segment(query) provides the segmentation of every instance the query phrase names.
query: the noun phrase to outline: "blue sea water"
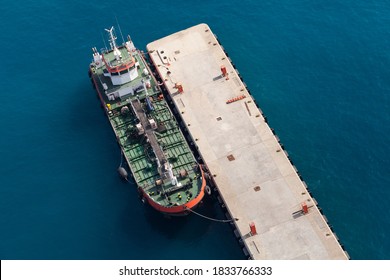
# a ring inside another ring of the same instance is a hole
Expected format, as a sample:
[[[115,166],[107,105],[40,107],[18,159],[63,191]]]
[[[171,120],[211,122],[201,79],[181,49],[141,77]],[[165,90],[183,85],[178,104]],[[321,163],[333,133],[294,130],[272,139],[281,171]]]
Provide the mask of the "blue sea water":
[[[179,219],[164,219],[139,201],[135,188],[119,181],[116,171],[120,158],[120,153],[109,125],[96,99],[87,74],[93,46],[103,48],[102,31],[119,21],[123,32],[131,35],[138,48],[144,49],[147,43],[201,22],[207,23],[218,36],[306,182],[352,259],[390,259],[390,209],[390,147],[390,2],[383,0],[353,0],[181,1],[112,1],[17,0],[2,2],[0,6],[1,22],[0,82],[2,99],[0,113],[0,226],[0,259],[243,259],[243,255],[229,225],[208,221],[194,215]],[[199,211],[214,217],[224,217],[217,203],[206,202]]]

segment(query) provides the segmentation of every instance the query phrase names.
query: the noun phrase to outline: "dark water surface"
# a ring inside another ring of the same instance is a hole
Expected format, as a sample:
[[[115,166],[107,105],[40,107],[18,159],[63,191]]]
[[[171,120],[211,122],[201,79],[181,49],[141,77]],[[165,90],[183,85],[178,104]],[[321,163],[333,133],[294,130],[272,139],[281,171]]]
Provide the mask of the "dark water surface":
[[[244,257],[228,225],[208,221],[194,215],[181,219],[164,219],[139,201],[134,187],[119,181],[116,170],[121,158],[114,135],[100,107],[87,75],[88,64],[92,58],[91,46],[103,47],[102,35],[105,28],[115,25],[117,16],[123,32],[131,35],[137,47],[144,50],[147,43],[201,22],[207,23],[218,36],[306,182],[352,259],[390,259],[390,242],[387,234],[390,230],[390,159],[390,105],[390,2],[382,0],[360,1],[340,0],[314,1],[300,0],[238,1],[166,1],[122,1],[118,7],[111,1],[32,1],[16,1],[1,4],[1,50],[0,84],[3,98],[0,113],[1,136],[0,141],[0,259],[240,259]],[[218,205],[206,201],[199,210],[212,216],[224,218]]]

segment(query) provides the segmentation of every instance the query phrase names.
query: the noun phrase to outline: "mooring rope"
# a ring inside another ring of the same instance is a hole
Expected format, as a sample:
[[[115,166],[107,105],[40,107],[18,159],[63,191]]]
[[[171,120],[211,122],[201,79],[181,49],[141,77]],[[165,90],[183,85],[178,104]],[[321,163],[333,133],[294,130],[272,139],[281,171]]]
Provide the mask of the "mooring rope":
[[[235,218],[228,220],[215,219],[210,217],[208,217],[197,212],[187,207],[186,206],[186,210],[187,210],[199,216],[212,221],[226,223],[236,221],[240,220],[236,218]]]

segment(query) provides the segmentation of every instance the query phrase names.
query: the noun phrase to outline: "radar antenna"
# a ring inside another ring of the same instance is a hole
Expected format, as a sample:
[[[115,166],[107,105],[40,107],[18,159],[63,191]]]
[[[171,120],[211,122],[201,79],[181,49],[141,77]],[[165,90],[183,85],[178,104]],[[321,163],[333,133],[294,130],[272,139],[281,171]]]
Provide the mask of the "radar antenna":
[[[107,31],[109,35],[109,39],[110,45],[113,50],[115,57],[117,61],[121,61],[122,58],[121,53],[118,49],[116,45],[116,41],[114,41],[118,38],[114,35],[114,28],[113,26],[109,29],[105,29],[105,31]]]
[[[109,40],[111,48],[115,50],[117,48],[116,43],[116,41],[114,41],[118,38],[114,35],[114,28],[113,26],[109,29],[105,29],[109,34]]]

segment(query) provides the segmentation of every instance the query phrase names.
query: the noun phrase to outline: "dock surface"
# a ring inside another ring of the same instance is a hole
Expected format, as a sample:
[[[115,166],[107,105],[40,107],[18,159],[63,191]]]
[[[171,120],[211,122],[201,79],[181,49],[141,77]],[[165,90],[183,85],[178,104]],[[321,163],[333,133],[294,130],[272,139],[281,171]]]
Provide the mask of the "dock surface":
[[[343,249],[318,208],[278,140],[264,118],[226,54],[207,24],[200,24],[148,44],[147,49],[156,68],[174,102],[175,107],[180,113],[190,135],[211,174],[222,200],[231,216],[238,219],[235,223],[237,230],[250,257],[254,259],[348,259],[348,255]],[[251,234],[250,226],[253,222],[256,228],[256,234]],[[227,75],[222,75],[221,66],[225,66]],[[304,210],[303,202],[307,205],[307,214]]]

